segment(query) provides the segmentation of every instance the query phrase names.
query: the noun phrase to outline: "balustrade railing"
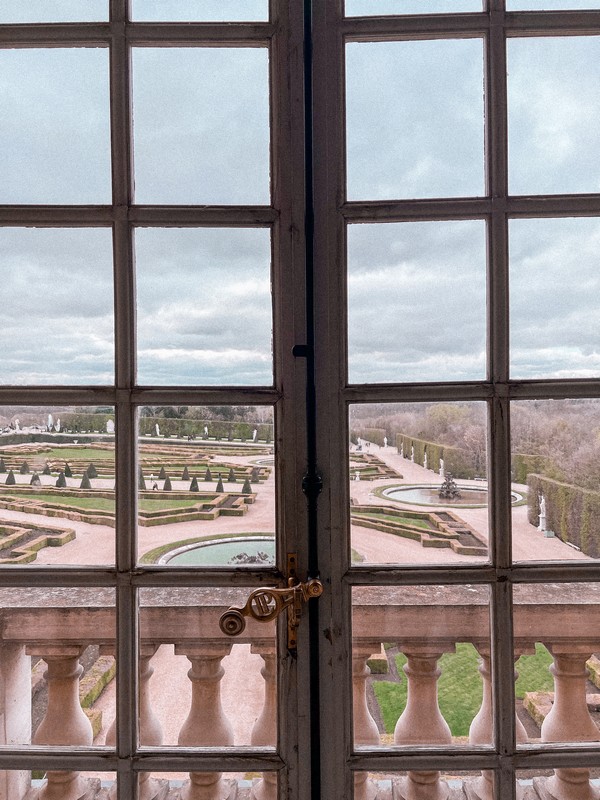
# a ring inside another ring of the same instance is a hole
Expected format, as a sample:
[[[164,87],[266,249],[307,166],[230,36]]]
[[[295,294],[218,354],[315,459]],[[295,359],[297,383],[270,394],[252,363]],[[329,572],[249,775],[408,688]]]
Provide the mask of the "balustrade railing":
[[[380,604],[369,590],[355,590],[353,613],[353,651],[352,666],[354,737],[356,747],[378,747],[383,741],[367,702],[368,660],[386,642],[405,656],[406,705],[394,729],[393,746],[449,746],[455,742],[439,707],[438,694],[441,656],[454,650],[457,642],[471,642],[479,653],[483,702],[470,727],[468,742],[475,746],[492,746],[493,734],[489,613],[486,590],[464,587],[464,606],[454,590],[454,603],[444,602],[437,589],[428,602],[406,603],[403,591],[389,590]],[[44,605],[36,594],[13,591],[10,604],[2,612],[0,663],[1,744],[88,746],[92,743],[92,727],[79,702],[80,655],[89,644],[99,645],[103,653],[114,653],[114,611],[109,594],[93,599],[75,589],[63,592],[63,603]],[[210,590],[203,597],[153,606],[149,589],[140,610],[139,687],[140,741],[151,748],[164,744],[161,723],[153,708],[152,660],[161,644],[175,645],[175,654],[189,659],[190,707],[177,737],[180,746],[229,746],[238,744],[222,702],[223,661],[233,644],[219,632],[218,619],[230,598],[208,601]],[[587,660],[600,649],[600,631],[596,623],[600,609],[600,594],[592,587],[582,587],[576,602],[560,603],[556,588],[538,587],[515,604],[514,625],[515,657],[533,651],[535,642],[543,642],[551,653],[554,694],[552,706],[541,726],[540,742],[591,742],[600,740],[599,729],[590,714],[586,698]],[[241,793],[235,781],[216,772],[191,772],[183,785],[173,789],[169,782],[146,774],[140,778],[140,800],[230,800],[247,796],[257,800],[277,800],[277,775],[266,773]],[[105,796],[98,780],[92,781],[75,771],[50,771],[41,787],[32,790],[28,771],[0,771],[0,800],[79,800]],[[250,621],[240,641],[261,657],[265,702],[254,723],[250,742],[258,747],[276,745],[277,659],[273,626]],[[449,785],[437,770],[412,771],[392,778],[392,800],[445,800],[463,797],[467,800],[494,800],[492,772],[465,777],[461,789]],[[537,779],[518,795],[543,800],[598,800],[598,791],[587,768],[557,768],[551,776]],[[31,738],[31,656],[45,661],[48,698],[46,714]],[[354,800],[383,800],[391,795],[372,777],[358,772],[355,777]],[[516,731],[519,744],[528,742],[525,729],[517,717]],[[116,729],[113,722],[106,735],[106,745],[114,745]]]

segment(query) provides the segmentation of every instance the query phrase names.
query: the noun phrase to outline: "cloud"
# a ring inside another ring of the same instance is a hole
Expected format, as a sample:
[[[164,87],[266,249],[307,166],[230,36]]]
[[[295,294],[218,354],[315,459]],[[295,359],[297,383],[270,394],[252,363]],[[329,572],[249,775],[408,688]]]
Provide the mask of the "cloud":
[[[348,198],[361,200],[483,195],[484,190],[483,164],[483,45],[480,39],[351,43],[346,46]]]
[[[348,238],[349,262],[348,290],[349,300],[349,373],[351,382],[480,379],[485,376],[485,227],[483,221],[463,222],[419,222],[350,226]]]

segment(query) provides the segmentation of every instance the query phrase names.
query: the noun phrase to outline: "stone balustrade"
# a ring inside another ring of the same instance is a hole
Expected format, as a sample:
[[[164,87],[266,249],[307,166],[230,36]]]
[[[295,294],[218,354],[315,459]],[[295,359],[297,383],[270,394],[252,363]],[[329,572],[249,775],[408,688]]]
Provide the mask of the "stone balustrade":
[[[380,746],[381,736],[367,705],[368,658],[385,643],[393,643],[406,657],[407,703],[393,734],[394,745],[450,745],[453,737],[437,703],[441,655],[453,651],[457,642],[471,642],[481,655],[482,705],[471,725],[469,742],[474,745],[491,745],[493,736],[488,593],[486,587],[355,588],[353,598],[353,701],[355,746]],[[101,589],[18,589],[0,592],[2,623],[0,627],[0,743],[14,746],[32,741],[39,745],[90,746],[93,730],[79,703],[80,655],[89,644],[98,645],[103,653],[114,653],[115,632],[114,593]],[[162,728],[155,712],[151,688],[152,660],[159,646],[168,643],[190,663],[191,703],[177,740],[183,746],[229,746],[237,743],[221,701],[222,662],[235,641],[249,645],[263,661],[264,705],[252,729],[251,744],[259,746],[276,744],[276,655],[273,626],[250,621],[239,640],[222,636],[217,619],[226,607],[240,602],[240,590],[145,589],[140,594],[140,640],[139,703],[141,743],[159,747],[163,742]],[[586,702],[586,661],[600,649],[600,591],[594,586],[555,586],[516,587],[514,623],[515,656],[533,652],[535,642],[543,642],[553,656],[554,702],[540,729],[542,742],[588,742],[600,739]],[[390,790],[362,772],[355,775],[354,800],[493,800],[493,776],[487,772],[466,777],[460,789],[450,787],[437,770],[421,770],[394,777]],[[277,777],[268,773],[241,792],[235,782],[219,773],[194,772],[180,788],[146,774],[140,781],[139,793],[142,800],[242,800],[277,800]],[[41,788],[31,789],[29,772],[14,770],[0,773],[0,800],[99,800],[107,794],[100,784],[72,771],[50,771]],[[519,787],[518,797],[540,800],[598,800],[598,790],[590,781],[590,771],[580,767],[556,769],[551,777],[536,778],[528,788]],[[31,656],[45,661],[48,693],[47,713],[31,739]],[[527,742],[525,730],[516,720],[517,742]],[[108,730],[106,744],[115,745],[115,725]]]

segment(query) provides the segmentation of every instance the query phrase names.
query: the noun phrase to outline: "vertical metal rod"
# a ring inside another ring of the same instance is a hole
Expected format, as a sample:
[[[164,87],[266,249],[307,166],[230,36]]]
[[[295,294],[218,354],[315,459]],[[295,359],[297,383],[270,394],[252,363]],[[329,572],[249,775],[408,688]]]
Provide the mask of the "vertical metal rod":
[[[309,576],[319,575],[318,556],[317,505],[319,476],[317,467],[316,444],[316,400],[314,348],[315,344],[314,317],[314,206],[313,165],[313,101],[312,9],[312,0],[304,0],[304,115],[305,169],[305,242],[306,264],[306,324],[307,340],[306,369],[307,478],[308,566]],[[320,800],[321,794],[320,711],[319,628],[319,607],[317,603],[309,603],[308,613],[309,629],[310,710],[311,796],[312,800]]]

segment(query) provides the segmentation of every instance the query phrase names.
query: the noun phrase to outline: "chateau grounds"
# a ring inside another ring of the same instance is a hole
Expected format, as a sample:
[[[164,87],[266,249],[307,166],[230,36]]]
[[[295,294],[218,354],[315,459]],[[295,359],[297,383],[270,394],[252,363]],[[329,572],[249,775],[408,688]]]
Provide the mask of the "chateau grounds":
[[[275,477],[269,461],[271,446],[264,443],[204,441],[144,436],[140,448],[138,553],[141,563],[156,563],[174,548],[239,536],[273,535],[275,527],[274,501]],[[62,541],[48,541],[27,554],[38,564],[109,564],[114,562],[114,445],[104,436],[77,436],[79,442],[37,442],[0,444],[0,527],[6,546],[2,558],[21,558],[8,539],[18,527],[63,537]],[[392,502],[381,493],[386,486],[442,483],[438,474],[400,455],[394,447],[369,444],[369,452],[350,453],[352,545],[353,559],[359,563],[478,563],[487,559],[488,525],[486,507],[428,507]],[[481,702],[481,682],[477,670],[477,656],[471,645],[457,645],[456,653],[445,654],[441,664],[440,703],[455,737],[463,737]],[[231,655],[225,658],[224,704],[235,708],[236,741],[244,743],[263,704],[259,657],[253,656],[246,645],[234,645]],[[373,672],[368,689],[370,708],[384,738],[389,735],[405,703],[406,683],[402,674],[403,659],[392,648],[370,662]],[[541,645],[535,655],[524,656],[517,667],[525,674],[517,688],[519,713],[536,737],[552,683],[548,670],[549,654]],[[586,556],[556,538],[547,538],[528,521],[525,503],[512,508],[515,559],[582,559]],[[113,662],[100,655],[90,667],[91,677],[81,684],[93,683],[92,695],[86,690],[97,743],[102,743],[114,714]],[[190,692],[186,659],[174,655],[173,648],[163,645],[153,659],[155,685],[168,678],[169,688],[185,697]],[[166,742],[174,744],[182,721],[157,691],[156,697]],[[239,713],[240,676],[244,675],[244,714]],[[465,479],[459,483],[481,487],[481,481]],[[526,494],[526,485],[514,484],[515,491]],[[185,714],[186,701],[179,703]]]

